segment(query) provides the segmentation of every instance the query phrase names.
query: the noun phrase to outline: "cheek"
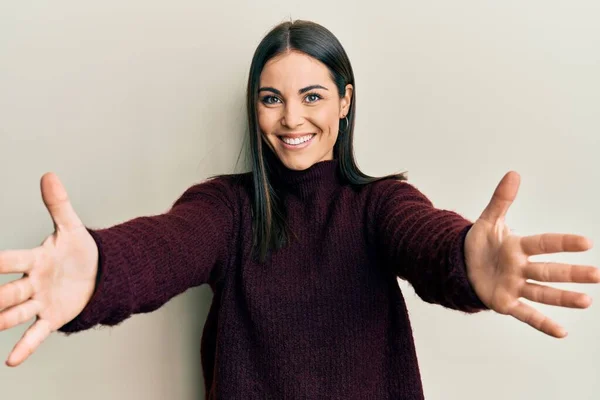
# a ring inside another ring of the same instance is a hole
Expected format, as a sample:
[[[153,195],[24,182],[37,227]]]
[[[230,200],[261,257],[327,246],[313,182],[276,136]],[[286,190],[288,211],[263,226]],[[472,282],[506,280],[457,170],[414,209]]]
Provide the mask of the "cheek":
[[[338,113],[336,109],[332,107],[328,107],[321,110],[314,114],[314,121],[323,132],[328,133],[336,133],[338,129],[339,125]]]
[[[278,116],[276,110],[270,109],[263,107],[258,107],[257,110],[258,123],[261,130],[262,131],[267,134],[272,132],[274,130],[278,120]]]

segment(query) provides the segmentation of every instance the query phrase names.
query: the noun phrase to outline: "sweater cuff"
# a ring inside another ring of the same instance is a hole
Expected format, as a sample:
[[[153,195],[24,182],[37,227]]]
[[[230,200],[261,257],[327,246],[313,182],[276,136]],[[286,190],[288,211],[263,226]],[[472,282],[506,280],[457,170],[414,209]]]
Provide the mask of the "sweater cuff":
[[[127,299],[131,296],[123,295],[123,293],[131,293],[130,283],[125,271],[121,270],[115,265],[110,265],[111,256],[106,251],[103,240],[103,236],[110,234],[105,230],[93,230],[86,228],[96,243],[99,257],[98,262],[98,272],[95,290],[87,305],[75,318],[58,329],[58,331],[68,334],[88,329],[99,323],[106,323],[110,325],[110,321],[102,321],[109,314],[118,318],[123,314],[128,315],[128,308],[126,303],[120,304],[114,303],[123,298]]]
[[[452,272],[449,277],[448,282],[450,293],[455,293],[451,298],[454,299],[454,308],[470,313],[488,309],[488,308],[480,299],[474,290],[468,278],[465,257],[465,242],[467,233],[474,224],[470,223],[460,230],[450,255],[450,264],[452,267]]]

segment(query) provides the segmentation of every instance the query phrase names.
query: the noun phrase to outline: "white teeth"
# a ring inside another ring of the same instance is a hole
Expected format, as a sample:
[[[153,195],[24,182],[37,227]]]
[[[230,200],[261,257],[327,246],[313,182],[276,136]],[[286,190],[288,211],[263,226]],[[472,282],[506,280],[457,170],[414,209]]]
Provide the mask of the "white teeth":
[[[287,138],[282,137],[281,139],[286,143],[292,145],[297,145],[305,142],[309,140],[314,136],[312,135],[308,135],[303,137],[293,139]]]

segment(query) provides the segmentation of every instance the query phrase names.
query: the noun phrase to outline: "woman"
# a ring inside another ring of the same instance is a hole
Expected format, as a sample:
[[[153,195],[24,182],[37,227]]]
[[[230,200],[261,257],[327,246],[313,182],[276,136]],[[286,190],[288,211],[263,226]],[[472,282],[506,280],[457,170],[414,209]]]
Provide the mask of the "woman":
[[[512,234],[503,220],[518,191],[519,175],[510,171],[501,181],[480,218],[474,224],[454,212],[434,208],[431,202],[401,175],[373,178],[361,173],[354,160],[352,143],[357,94],[351,65],[340,43],[327,29],[308,21],[283,22],[266,35],[254,54],[248,81],[247,103],[252,165],[251,173],[220,176],[189,188],[164,215],[137,218],[104,230],[87,229],[72,208],[62,184],[53,173],[42,176],[42,195],[56,229],[37,249],[0,252],[0,273],[23,273],[23,277],[0,288],[0,329],[10,328],[38,316],[10,354],[6,364],[19,366],[55,329],[69,334],[98,324],[115,325],[135,313],[150,312],[188,288],[208,283],[215,293],[202,338],[202,360],[207,398],[238,399],[321,398],[344,399],[423,399],[423,393],[409,318],[396,277],[407,279],[423,300],[466,312],[488,309],[512,316],[549,335],[564,338],[566,331],[518,298],[567,307],[585,308],[591,304],[588,295],[546,287],[529,281],[598,283],[600,275],[595,267],[529,262],[528,255],[590,249],[592,242],[579,235],[547,234],[523,237]]]

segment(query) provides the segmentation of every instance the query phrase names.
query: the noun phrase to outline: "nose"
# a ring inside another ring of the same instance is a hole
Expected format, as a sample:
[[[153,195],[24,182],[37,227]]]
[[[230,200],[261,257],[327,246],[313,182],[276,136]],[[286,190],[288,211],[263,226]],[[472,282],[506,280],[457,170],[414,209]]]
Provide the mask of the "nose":
[[[292,103],[294,102],[290,102],[286,104],[283,115],[281,120],[281,124],[289,129],[293,129],[303,124],[304,120],[302,106],[298,104]]]

